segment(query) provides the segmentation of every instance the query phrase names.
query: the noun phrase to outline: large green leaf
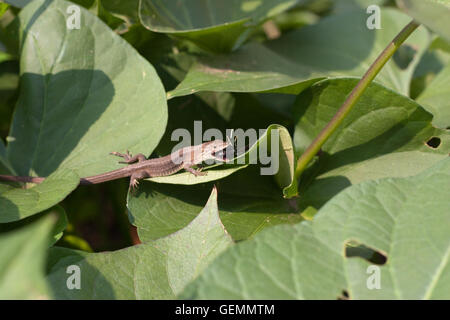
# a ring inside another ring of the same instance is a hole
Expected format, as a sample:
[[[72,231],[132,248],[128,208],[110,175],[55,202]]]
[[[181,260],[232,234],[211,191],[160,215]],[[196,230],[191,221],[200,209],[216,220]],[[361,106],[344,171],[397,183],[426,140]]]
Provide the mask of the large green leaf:
[[[188,285],[181,297],[200,299],[337,299],[345,290],[351,299],[450,299],[450,224],[450,202],[448,198],[450,187],[450,159],[447,158],[418,176],[404,178],[389,178],[365,182],[347,189],[327,203],[317,214],[312,222],[303,222],[294,226],[285,225],[266,229],[252,239],[233,246],[216,259],[192,284]],[[345,246],[350,241],[355,241],[374,249],[387,256],[387,263],[378,267],[359,257],[345,257]],[[380,270],[380,289],[370,289],[366,284],[373,272],[368,269],[370,265]]]
[[[71,168],[82,177],[118,168],[117,159],[108,155],[112,151],[123,151],[128,148],[132,152],[151,152],[157,144],[165,129],[167,113],[163,87],[153,68],[125,41],[116,35],[97,18],[82,8],[82,25],[80,30],[69,30],[66,26],[65,9],[71,4],[62,0],[52,1],[36,0],[20,12],[22,36],[21,61],[21,90],[10,136],[15,138],[8,145],[8,156],[18,174],[35,174],[46,176],[58,167]]]
[[[54,216],[48,215],[30,225],[8,233],[0,234],[0,274],[0,299],[49,299],[48,288],[44,276],[44,268],[46,253],[49,243],[49,235],[54,223]]]
[[[3,183],[0,184],[0,223],[5,223],[20,220],[47,209],[60,202],[72,191],[79,185],[79,176],[72,171],[68,170],[59,170],[51,175],[40,184],[26,189],[14,187]]]
[[[297,93],[322,78],[341,76],[362,76],[383,49],[409,21],[409,17],[393,9],[384,9],[381,13],[382,30],[369,30],[366,25],[367,15],[364,10],[346,12],[322,19],[315,25],[309,26],[282,36],[280,39],[262,44],[252,42],[232,54],[204,57],[191,67],[187,75],[177,88],[168,93],[169,98],[201,91],[257,92],[271,90],[292,93]],[[408,96],[410,82],[413,71],[428,42],[427,31],[420,27],[405,43],[415,53],[413,60],[406,66],[398,66],[394,60],[387,63],[375,80]]]
[[[385,177],[403,177],[417,174],[447,156],[450,151],[450,133],[432,126],[432,116],[414,101],[377,84],[372,84],[365,92],[354,108],[324,145],[318,162],[306,172],[300,182],[301,187],[300,192],[302,196],[299,201],[304,206],[313,206],[318,208],[335,194],[347,186],[367,180]],[[320,81],[299,95],[294,107],[298,118],[294,138],[294,145],[299,155],[303,151],[332,118],[356,84],[359,79],[336,79]]]
[[[57,205],[53,207],[38,214],[36,214],[28,218],[13,222],[7,223],[0,223],[0,233],[3,233],[15,230],[31,224],[45,216],[49,215],[49,214],[54,216],[56,221],[53,228],[49,245],[50,246],[54,245],[63,235],[63,233],[66,228],[68,223],[67,216],[62,206]]]
[[[226,165],[216,164],[218,165],[213,165],[202,170],[202,172],[207,174],[200,176],[195,176],[191,173],[186,171],[176,174],[168,176],[149,178],[145,180],[161,183],[174,184],[186,185],[190,185],[199,184],[222,179],[234,173],[239,170],[244,169],[247,165]]]
[[[163,134],[167,119],[167,106],[163,87],[152,66],[145,60],[124,40],[115,34],[102,22],[85,9],[81,9],[81,29],[67,29],[66,21],[69,17],[66,10],[70,3],[62,0],[51,1],[35,0],[20,12],[21,64],[21,90],[12,125],[7,152],[8,159],[17,174],[47,176],[59,168],[69,169],[82,177],[97,174],[119,168],[118,159],[108,154],[112,151],[124,151],[128,149],[134,153],[151,153]],[[64,185],[50,178],[44,186],[37,186],[34,191],[19,189],[7,192],[15,199],[5,214],[9,219],[23,217],[43,209],[43,203],[35,204],[38,198],[30,195],[38,193],[47,200],[44,205],[51,206],[65,197],[79,182],[69,181]],[[51,196],[41,192],[52,192]],[[24,208],[15,208],[18,204]]]
[[[276,182],[283,190],[283,195],[289,199],[297,194],[297,184],[294,178],[294,173],[295,159],[293,146],[291,137],[287,129],[279,125],[270,125],[262,136],[260,136],[257,142],[252,146],[249,149],[246,153],[234,160],[238,163],[239,159],[249,158],[248,159],[254,158],[259,160],[258,153],[263,148],[267,148],[272,156],[271,165],[273,169],[277,168],[274,178]],[[276,135],[273,137],[278,137],[278,142],[275,144],[278,148],[277,152],[278,158],[274,157],[274,150],[271,150],[271,142],[268,141],[272,139],[272,130],[276,131]],[[276,165],[273,162],[279,161]],[[263,170],[261,168],[261,174],[263,174]]]
[[[296,223],[304,218],[298,213],[295,201],[283,199],[279,187],[275,184],[273,176],[262,176],[258,165],[250,165],[245,169],[215,183],[220,192],[219,205],[220,217],[228,232],[234,240],[243,240],[251,237],[264,228],[274,225],[285,223]],[[138,233],[141,240],[146,241],[168,235],[184,227],[195,218],[196,214],[206,200],[213,183],[206,184],[198,184],[191,186],[180,186],[150,183],[142,183],[138,193],[127,202],[130,213],[130,220],[138,229]]]
[[[450,44],[440,37],[434,37],[433,41],[429,45],[428,49],[422,57],[415,70],[414,71],[413,78],[411,84],[411,89],[410,98],[416,99],[427,88],[437,75],[444,69],[446,65],[450,63]],[[434,124],[438,120],[434,117]]]
[[[428,111],[434,115],[433,124],[441,128],[450,128],[450,64],[448,64],[433,80],[416,100],[425,107]]]
[[[180,293],[186,284],[199,275],[208,264],[218,255],[231,245],[232,241],[226,232],[219,218],[217,208],[217,192],[214,188],[205,207],[191,223],[184,229],[167,237],[132,247],[112,252],[96,253],[89,253],[61,248],[55,248],[51,250],[50,259],[50,270],[48,279],[56,299],[112,299],[169,299]],[[67,273],[66,268],[70,265],[77,265],[81,272],[81,290],[69,290],[66,286]]]
[[[301,1],[299,0],[232,0],[226,1],[192,0],[140,0],[139,14],[142,24],[151,31],[167,33],[179,38],[191,40],[199,46],[206,49],[218,52],[231,50],[239,46],[250,35],[250,30],[262,20],[286,10]]]
[[[432,30],[450,41],[450,0],[397,0],[397,5],[410,15],[416,20],[431,28]]]

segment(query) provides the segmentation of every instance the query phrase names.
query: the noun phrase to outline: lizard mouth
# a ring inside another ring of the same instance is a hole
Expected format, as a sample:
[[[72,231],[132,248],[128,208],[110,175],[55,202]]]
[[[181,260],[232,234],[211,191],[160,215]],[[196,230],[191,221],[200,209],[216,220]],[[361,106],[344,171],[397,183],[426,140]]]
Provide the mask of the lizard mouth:
[[[220,159],[224,161],[227,161],[227,159],[226,157],[228,153],[227,150],[229,148],[226,148],[222,149],[218,151],[212,152],[212,154],[215,158]]]
[[[215,152],[212,152],[212,155],[217,158],[224,159],[225,159],[226,155],[225,149],[220,150]]]

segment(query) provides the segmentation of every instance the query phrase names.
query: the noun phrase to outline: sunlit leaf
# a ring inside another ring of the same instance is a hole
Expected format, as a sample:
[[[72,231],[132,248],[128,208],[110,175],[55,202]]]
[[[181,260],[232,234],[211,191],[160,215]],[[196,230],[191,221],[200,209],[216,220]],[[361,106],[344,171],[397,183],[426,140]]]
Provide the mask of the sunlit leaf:
[[[350,299],[450,299],[450,270],[449,266],[450,226],[443,221],[450,221],[450,203],[447,198],[450,187],[450,160],[447,158],[419,175],[407,178],[389,178],[365,182],[347,189],[328,202],[315,216],[312,222],[303,222],[294,226],[284,225],[264,230],[253,238],[230,248],[220,256],[192,283],[182,293],[181,298],[197,299],[336,299],[343,296],[344,291],[348,293]],[[349,241],[355,241],[375,250],[388,257],[385,265],[376,265],[360,257],[345,257],[345,247]],[[378,283],[374,280],[369,278],[378,277]]]

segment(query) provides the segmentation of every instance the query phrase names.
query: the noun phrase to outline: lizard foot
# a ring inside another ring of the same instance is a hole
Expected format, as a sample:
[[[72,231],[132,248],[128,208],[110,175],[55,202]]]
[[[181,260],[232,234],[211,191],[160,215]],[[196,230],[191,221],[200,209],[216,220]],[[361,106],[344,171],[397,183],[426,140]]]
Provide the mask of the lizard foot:
[[[130,182],[130,188],[132,192],[133,192],[137,191],[139,183],[140,182],[136,179],[131,179]]]
[[[186,167],[188,168],[184,168],[195,176],[203,176],[207,175],[207,172],[201,172],[202,169],[198,169],[196,170],[190,167]]]
[[[120,157],[121,157],[126,161],[121,161],[118,163],[123,163],[128,164],[133,163],[137,161],[139,162],[147,160],[146,159],[146,157],[142,154],[141,153],[134,156],[133,157],[127,149],[126,155],[118,152],[112,152],[109,154],[114,155]]]
[[[124,154],[117,152],[112,152],[109,154],[114,155],[120,157],[121,157],[126,161],[124,162],[118,162],[121,163],[128,163],[132,157],[128,150],[127,150],[126,154]]]
[[[200,170],[193,170],[195,171],[194,175],[197,176],[206,176],[207,174],[207,172],[203,172]]]

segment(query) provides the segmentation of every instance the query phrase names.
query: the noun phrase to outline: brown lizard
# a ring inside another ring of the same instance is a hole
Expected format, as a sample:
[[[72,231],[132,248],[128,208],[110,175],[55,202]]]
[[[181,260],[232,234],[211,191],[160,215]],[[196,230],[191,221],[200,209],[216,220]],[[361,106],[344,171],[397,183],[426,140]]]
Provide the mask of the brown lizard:
[[[197,176],[207,174],[198,169],[194,169],[193,166],[199,165],[203,162],[209,160],[217,160],[222,162],[226,161],[224,152],[221,156],[216,155],[225,150],[231,143],[220,140],[215,140],[198,145],[186,147],[180,149],[166,156],[160,158],[148,159],[142,154],[131,156],[128,151],[124,154],[116,152],[109,153],[121,157],[125,160],[119,163],[126,163],[128,166],[101,174],[79,179],[81,184],[85,185],[90,184],[96,184],[125,177],[130,177],[130,188],[135,189],[139,182],[137,180],[152,177],[168,176],[184,169]],[[6,181],[40,183],[46,179],[42,177],[29,177],[4,175],[0,175],[0,180]]]

